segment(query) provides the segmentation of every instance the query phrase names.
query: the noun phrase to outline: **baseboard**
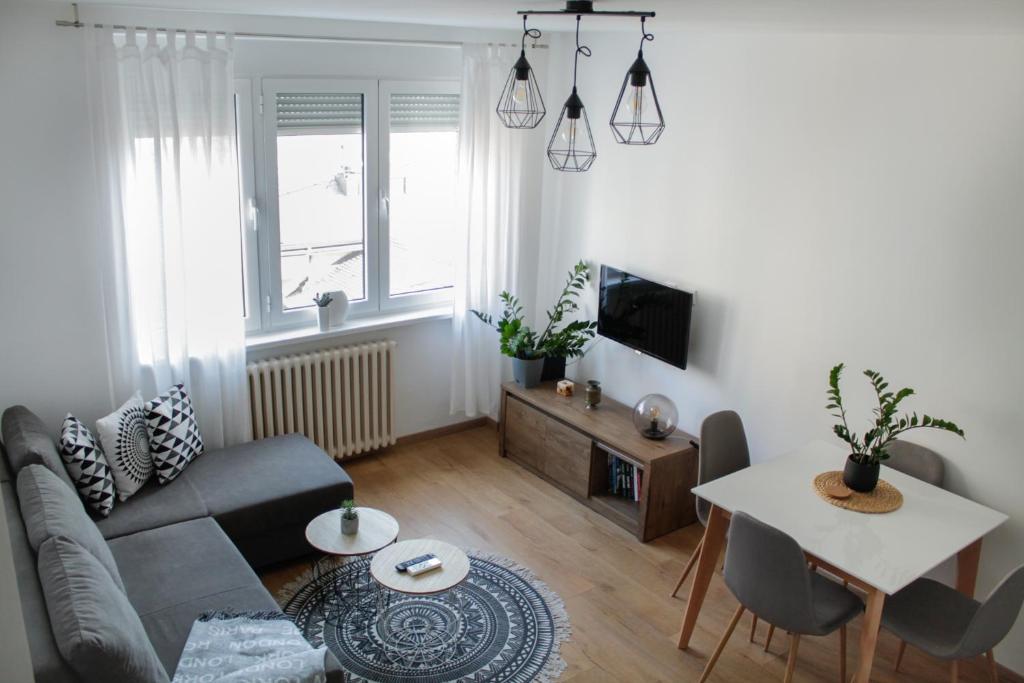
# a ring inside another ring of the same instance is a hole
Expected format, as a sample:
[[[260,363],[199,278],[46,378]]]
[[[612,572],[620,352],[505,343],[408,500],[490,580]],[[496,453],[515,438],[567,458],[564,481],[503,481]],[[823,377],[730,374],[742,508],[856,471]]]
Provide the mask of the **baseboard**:
[[[398,437],[395,446],[403,446],[433,439],[483,426],[490,426],[496,429],[497,425],[492,418],[484,416],[416,433]]]

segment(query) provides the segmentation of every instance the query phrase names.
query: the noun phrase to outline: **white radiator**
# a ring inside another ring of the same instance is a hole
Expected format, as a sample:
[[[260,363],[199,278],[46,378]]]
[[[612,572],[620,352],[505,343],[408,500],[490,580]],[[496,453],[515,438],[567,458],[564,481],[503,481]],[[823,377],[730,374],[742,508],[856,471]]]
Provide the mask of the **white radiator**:
[[[247,367],[254,439],[292,433],[304,434],[336,459],[394,444],[394,341],[383,341],[309,353],[291,355],[249,363]]]

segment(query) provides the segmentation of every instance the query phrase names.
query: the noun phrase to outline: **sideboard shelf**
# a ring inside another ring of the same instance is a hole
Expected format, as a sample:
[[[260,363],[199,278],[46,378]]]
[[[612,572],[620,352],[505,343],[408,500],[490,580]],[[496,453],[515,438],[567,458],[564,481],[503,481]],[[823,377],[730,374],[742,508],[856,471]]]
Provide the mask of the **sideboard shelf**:
[[[632,425],[632,409],[606,397],[596,409],[586,409],[582,396],[565,397],[557,394],[553,383],[544,383],[527,390],[512,381],[503,385],[499,424],[500,453],[528,469],[646,542],[696,521],[694,497],[690,490],[696,485],[697,465],[696,438],[679,430],[660,442],[643,438]],[[640,500],[634,501],[608,493],[608,454],[632,464],[643,473]]]

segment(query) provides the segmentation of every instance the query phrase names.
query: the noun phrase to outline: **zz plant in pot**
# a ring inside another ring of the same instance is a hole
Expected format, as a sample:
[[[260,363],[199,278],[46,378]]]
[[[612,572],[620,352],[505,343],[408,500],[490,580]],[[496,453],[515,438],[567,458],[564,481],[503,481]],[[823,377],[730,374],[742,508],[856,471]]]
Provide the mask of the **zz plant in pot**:
[[[347,535],[354,535],[358,532],[359,522],[358,513],[355,507],[355,501],[351,499],[346,499],[341,506],[341,533]]]
[[[589,276],[588,266],[581,260],[569,272],[566,282],[554,306],[546,312],[548,324],[540,334],[526,324],[523,309],[519,298],[504,290],[499,296],[503,308],[501,316],[496,322],[490,314],[473,309],[472,313],[484,323],[496,329],[499,335],[499,346],[501,353],[513,359],[513,372],[516,382],[527,388],[535,386],[543,379],[554,379],[564,376],[565,359],[583,356],[585,344],[594,337],[597,323],[593,321],[577,320],[566,322],[567,315],[579,310],[578,298]],[[552,369],[546,373],[545,364]]]
[[[913,429],[928,428],[943,430],[965,438],[965,432],[953,422],[925,415],[919,417],[917,413],[898,414],[900,402],[916,393],[910,388],[903,388],[894,392],[889,390],[889,384],[879,372],[866,369],[863,374],[868,378],[876,394],[878,405],[873,409],[874,421],[862,436],[850,430],[839,384],[845,366],[841,362],[830,370],[827,408],[841,422],[833,426],[833,433],[851,448],[844,470],[844,483],[851,489],[861,492],[870,492],[877,486],[880,462],[889,458],[887,447],[902,434]]]

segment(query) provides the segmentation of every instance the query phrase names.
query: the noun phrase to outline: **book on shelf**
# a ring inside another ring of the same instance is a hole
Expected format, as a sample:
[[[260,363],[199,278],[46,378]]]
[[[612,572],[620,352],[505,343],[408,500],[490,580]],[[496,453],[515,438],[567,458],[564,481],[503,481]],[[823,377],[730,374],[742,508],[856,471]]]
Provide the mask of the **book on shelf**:
[[[609,453],[608,458],[608,494],[636,502],[640,501],[643,489],[643,470],[630,463]]]

